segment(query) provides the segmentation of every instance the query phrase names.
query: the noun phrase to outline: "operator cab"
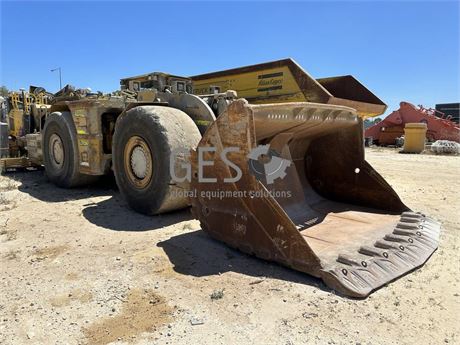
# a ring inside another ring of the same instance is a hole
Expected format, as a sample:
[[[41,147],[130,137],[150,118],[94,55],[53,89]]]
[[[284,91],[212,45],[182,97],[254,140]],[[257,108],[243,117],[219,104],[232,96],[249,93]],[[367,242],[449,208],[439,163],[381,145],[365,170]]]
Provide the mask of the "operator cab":
[[[136,99],[136,103],[146,103],[160,105],[167,105],[181,109],[186,103],[188,113],[192,118],[202,120],[199,113],[191,115],[192,110],[203,113],[208,112],[203,107],[203,103],[207,104],[214,115],[213,119],[205,119],[209,123],[221,114],[233,100],[237,98],[236,92],[231,90],[220,92],[220,88],[216,86],[209,89],[210,93],[206,94],[194,95],[192,80],[191,78],[177,76],[159,72],[154,72],[126,78],[120,80],[120,85],[121,93],[129,98]],[[201,126],[199,130],[203,133],[207,126]]]
[[[140,92],[144,90],[155,90],[159,92],[182,93],[182,92],[193,93],[192,80],[189,78],[172,75],[160,72],[153,72],[147,74],[126,78],[120,80],[120,86],[121,90],[127,90],[135,92]]]

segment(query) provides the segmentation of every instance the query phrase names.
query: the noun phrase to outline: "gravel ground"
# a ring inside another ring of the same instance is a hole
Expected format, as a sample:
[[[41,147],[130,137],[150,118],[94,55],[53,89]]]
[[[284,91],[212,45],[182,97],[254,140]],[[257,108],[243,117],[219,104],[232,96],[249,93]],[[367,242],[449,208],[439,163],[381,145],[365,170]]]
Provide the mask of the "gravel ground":
[[[237,252],[209,238],[186,210],[156,217],[146,217],[128,210],[110,178],[94,186],[73,190],[60,189],[47,182],[42,171],[10,174],[0,177],[0,344],[194,344],[426,344],[459,343],[459,289],[459,245],[460,217],[459,185],[460,157],[425,155],[402,155],[391,149],[372,149],[367,150],[368,160],[388,181],[411,208],[424,212],[443,223],[439,249],[422,268],[397,280],[363,300],[354,300],[336,295],[317,279]]]

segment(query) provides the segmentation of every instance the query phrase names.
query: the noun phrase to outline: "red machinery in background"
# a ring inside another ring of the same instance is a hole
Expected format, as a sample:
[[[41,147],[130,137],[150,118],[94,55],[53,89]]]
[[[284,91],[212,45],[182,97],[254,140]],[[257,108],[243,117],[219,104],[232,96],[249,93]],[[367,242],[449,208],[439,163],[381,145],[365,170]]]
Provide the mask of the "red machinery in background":
[[[428,141],[445,140],[454,141],[460,143],[460,129],[459,125],[452,121],[450,116],[446,117],[444,114],[433,109],[428,109],[421,106],[417,107],[410,103],[401,101],[399,110],[394,111],[383,120],[365,130],[365,137],[372,137],[374,143],[378,145],[391,145],[395,144],[397,138],[404,135],[404,128],[406,123],[418,123],[423,122],[427,124],[427,131],[426,136]],[[439,116],[435,115],[438,112]]]

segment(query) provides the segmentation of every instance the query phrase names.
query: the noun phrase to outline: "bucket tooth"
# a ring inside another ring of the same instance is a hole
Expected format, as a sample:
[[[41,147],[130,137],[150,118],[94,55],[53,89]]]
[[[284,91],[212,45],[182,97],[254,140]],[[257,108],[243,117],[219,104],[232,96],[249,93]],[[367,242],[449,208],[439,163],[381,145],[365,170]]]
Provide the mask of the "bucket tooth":
[[[398,228],[405,229],[410,229],[415,230],[419,229],[419,226],[417,224],[410,222],[411,223],[405,222],[399,222],[397,225]]]
[[[362,125],[354,109],[324,104],[304,103],[291,103],[252,105],[243,100],[236,100],[209,127],[197,147],[215,148],[215,152],[204,152],[200,160],[213,161],[213,166],[199,166],[198,151],[192,151],[192,188],[197,196],[191,199],[193,213],[210,236],[244,252],[264,259],[271,260],[322,279],[332,289],[344,295],[355,297],[365,297],[375,290],[423,264],[437,248],[440,229],[440,224],[421,214],[410,211],[387,182],[364,160]],[[278,161],[283,168],[276,177],[265,171],[266,165],[254,157],[254,149],[260,150],[270,158],[269,167]],[[230,183],[223,182],[235,176],[235,170],[222,159],[222,151],[233,147],[227,158],[242,171],[241,178]],[[197,176],[201,175],[218,182],[200,183]]]
[[[374,243],[375,247],[385,249],[396,249],[402,246],[402,245],[399,246],[393,242],[389,242],[384,240],[379,240]]]
[[[421,222],[420,218],[416,217],[403,216],[402,218],[401,216],[401,222],[408,223],[417,223],[417,224]]]
[[[360,264],[360,262],[352,257],[348,255],[344,254],[340,254],[337,259],[337,262],[345,264],[351,266],[359,266]]]
[[[394,228],[396,229],[392,232],[397,235],[409,236],[413,236],[417,234],[417,230],[414,229],[414,230],[403,229],[399,228]]]
[[[409,243],[413,241],[413,239],[409,237],[405,236],[400,236],[392,234],[387,234],[386,236],[385,234],[384,240],[392,242],[399,242],[404,243],[409,242]]]
[[[365,246],[363,246],[359,248],[359,253],[370,256],[384,256],[385,254],[385,252],[377,249],[373,247]]]
[[[425,217],[426,216],[422,214],[417,212],[403,212],[401,215],[402,218],[407,218],[424,219]]]

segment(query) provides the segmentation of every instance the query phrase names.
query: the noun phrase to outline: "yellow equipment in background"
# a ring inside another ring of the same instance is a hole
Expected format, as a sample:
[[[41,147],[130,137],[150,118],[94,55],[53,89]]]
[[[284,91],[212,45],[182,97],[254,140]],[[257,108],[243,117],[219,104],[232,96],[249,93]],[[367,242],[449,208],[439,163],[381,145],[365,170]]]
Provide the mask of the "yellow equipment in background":
[[[38,139],[51,105],[49,105],[52,95],[46,92],[42,87],[30,86],[28,92],[23,89],[19,91],[13,91],[9,93],[6,102],[7,113],[6,120],[8,124],[6,134],[3,130],[0,137],[2,144],[2,153],[0,161],[0,170],[5,171],[11,169],[24,168],[36,165],[41,165],[41,159],[42,153],[40,143]]]
[[[362,117],[373,117],[384,113],[387,107],[382,101],[351,75],[314,79],[299,65],[291,58],[216,72],[192,76],[194,90],[194,94],[203,95],[217,93],[227,90],[235,90],[239,96],[246,99],[253,104],[260,104],[290,102],[309,102],[347,106],[358,110],[358,115]]]
[[[43,88],[30,86],[28,93],[24,90],[10,92],[8,96],[8,112],[9,134],[14,137],[17,138],[41,129],[41,124],[44,120],[43,118],[47,113],[50,107],[49,102],[49,96]]]

